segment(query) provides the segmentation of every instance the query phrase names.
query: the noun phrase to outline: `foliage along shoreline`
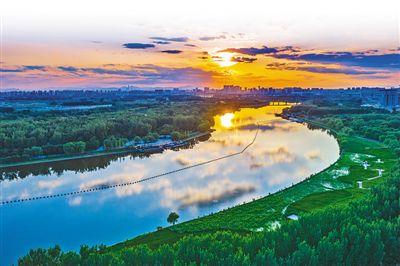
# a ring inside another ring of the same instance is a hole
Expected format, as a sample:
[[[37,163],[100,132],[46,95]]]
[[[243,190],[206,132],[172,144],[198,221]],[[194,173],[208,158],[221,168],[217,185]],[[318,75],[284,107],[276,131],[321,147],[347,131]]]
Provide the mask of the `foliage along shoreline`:
[[[179,141],[171,141],[168,147],[160,147],[163,149],[155,149],[155,147],[159,145],[151,146],[152,142],[148,143],[148,147],[142,147],[144,148],[136,147],[127,147],[115,148],[110,150],[100,151],[91,151],[79,154],[67,155],[62,155],[62,154],[50,156],[46,158],[42,159],[33,159],[28,161],[18,162],[12,163],[0,164],[0,169],[13,168],[23,166],[28,166],[38,164],[58,162],[73,160],[82,159],[114,155],[120,155],[133,153],[146,154],[151,154],[158,153],[162,152],[162,150],[174,148],[173,144],[185,145],[189,143],[205,136],[209,136],[213,131],[209,130],[205,132],[195,132],[191,134],[186,138]]]

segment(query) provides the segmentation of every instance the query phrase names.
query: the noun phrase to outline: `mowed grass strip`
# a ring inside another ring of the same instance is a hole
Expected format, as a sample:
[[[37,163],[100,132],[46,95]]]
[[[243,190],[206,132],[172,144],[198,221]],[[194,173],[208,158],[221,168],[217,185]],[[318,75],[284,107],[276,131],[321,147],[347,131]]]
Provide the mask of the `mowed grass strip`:
[[[323,208],[327,206],[331,206],[344,204],[348,204],[348,202],[358,197],[366,192],[366,190],[355,189],[354,188],[350,189],[346,189],[329,191],[311,194],[298,201],[295,202],[289,206],[286,213],[289,214],[294,213],[292,214],[297,214],[305,212],[311,212]]]

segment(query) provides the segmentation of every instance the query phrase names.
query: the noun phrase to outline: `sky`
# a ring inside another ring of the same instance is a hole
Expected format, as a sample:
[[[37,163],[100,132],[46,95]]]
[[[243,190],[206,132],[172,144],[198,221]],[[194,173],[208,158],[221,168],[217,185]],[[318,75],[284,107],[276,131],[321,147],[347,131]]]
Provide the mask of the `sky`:
[[[89,88],[130,86],[137,87],[209,87],[218,88],[228,83],[247,87],[263,86],[270,87],[287,87],[292,86],[333,88],[355,86],[400,86],[400,46],[399,35],[400,1],[390,0],[373,1],[337,0],[317,1],[313,0],[301,1],[257,1],[213,0],[191,1],[172,0],[98,1],[3,0],[1,11],[1,90],[13,88],[22,89]]]

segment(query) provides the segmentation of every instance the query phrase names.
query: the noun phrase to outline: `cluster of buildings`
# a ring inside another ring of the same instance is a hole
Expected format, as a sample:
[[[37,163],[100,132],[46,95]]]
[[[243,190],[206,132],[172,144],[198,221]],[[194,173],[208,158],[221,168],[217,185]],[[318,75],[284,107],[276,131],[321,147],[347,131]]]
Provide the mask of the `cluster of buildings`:
[[[221,88],[213,89],[208,87],[191,89],[167,88],[142,89],[136,88],[120,88],[88,90],[74,90],[22,91],[0,91],[0,101],[5,100],[71,100],[80,101],[91,100],[108,102],[114,100],[136,100],[154,98],[174,99],[175,98],[183,99],[187,97],[228,98],[257,97],[268,98],[287,101],[295,101],[299,102],[309,99],[327,99],[341,101],[345,100],[356,101],[365,106],[369,106],[391,110],[400,110],[400,88],[358,87],[331,89],[290,87],[284,88],[262,87],[261,86],[250,88],[233,85],[225,85]]]
[[[383,108],[391,111],[394,110],[400,110],[400,89],[398,88],[384,89],[371,89],[369,88],[362,91],[361,90],[362,104],[365,106],[370,106],[378,108]]]
[[[301,88],[297,87],[279,88],[266,87],[248,88],[243,88],[239,86],[231,85],[224,85],[222,89],[211,89],[206,87],[202,90],[196,89],[198,94],[208,97],[238,97],[246,95],[281,97],[290,97],[299,99],[299,100],[318,97],[322,98],[326,97],[332,99],[350,99],[359,100],[363,106],[371,106],[377,108],[381,108],[389,110],[400,110],[400,88],[361,87],[342,88],[334,89],[312,88]]]

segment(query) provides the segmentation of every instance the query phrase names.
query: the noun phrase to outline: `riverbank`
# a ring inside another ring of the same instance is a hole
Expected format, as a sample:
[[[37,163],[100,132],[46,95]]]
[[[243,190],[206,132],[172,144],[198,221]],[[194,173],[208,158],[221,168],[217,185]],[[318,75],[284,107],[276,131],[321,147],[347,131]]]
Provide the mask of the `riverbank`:
[[[351,136],[334,132],[340,147],[340,156],[336,162],[324,170],[292,186],[265,197],[196,219],[178,224],[158,231],[143,235],[109,247],[108,251],[116,251],[128,247],[144,244],[154,247],[168,243],[173,243],[185,236],[195,234],[201,234],[218,230],[226,230],[244,232],[258,232],[275,228],[283,221],[290,219],[299,219],[305,214],[330,206],[338,206],[345,205],[365,194],[368,190],[359,188],[357,182],[361,180],[365,189],[383,181],[389,175],[397,157],[394,152],[380,143],[357,136]],[[310,126],[329,130],[330,128],[317,122],[308,119],[299,122],[306,122]],[[381,178],[371,179],[376,173],[376,167],[383,170]],[[370,166],[366,168],[362,165],[366,162]]]
[[[10,168],[40,164],[45,163],[49,163],[67,161],[71,160],[84,159],[98,157],[114,155],[119,155],[131,153],[150,154],[162,152],[165,149],[172,149],[181,147],[186,145],[192,141],[195,141],[196,139],[210,135],[213,132],[211,131],[200,133],[195,133],[194,135],[179,141],[172,141],[163,145],[159,145],[155,146],[150,143],[145,146],[140,147],[128,148],[124,148],[105,151],[99,151],[87,152],[87,153],[68,156],[64,155],[58,155],[40,159],[28,161],[11,163],[5,164],[0,164],[0,169]]]

